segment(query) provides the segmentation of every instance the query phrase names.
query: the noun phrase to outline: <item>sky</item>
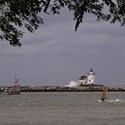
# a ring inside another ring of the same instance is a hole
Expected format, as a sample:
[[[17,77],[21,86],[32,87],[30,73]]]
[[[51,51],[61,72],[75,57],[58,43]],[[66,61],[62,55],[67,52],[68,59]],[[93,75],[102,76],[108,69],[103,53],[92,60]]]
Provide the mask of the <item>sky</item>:
[[[0,85],[13,85],[14,80],[16,76],[20,81],[20,85],[35,85],[46,86],[57,85],[61,86],[69,84],[70,81],[77,81],[81,75],[87,75],[87,74],[92,66],[95,73],[95,82],[98,84],[103,84],[109,86],[125,86],[125,34],[124,36],[125,31],[125,27],[120,27],[119,23],[111,24],[108,22],[97,22],[92,15],[87,15],[83,20],[83,22],[75,33],[75,23],[73,19],[72,13],[65,10],[60,15],[56,16],[44,16],[44,24],[41,24],[39,29],[33,33],[27,32],[24,28],[25,34],[21,41],[22,44],[21,48],[17,47],[10,46],[8,42],[0,40]]]

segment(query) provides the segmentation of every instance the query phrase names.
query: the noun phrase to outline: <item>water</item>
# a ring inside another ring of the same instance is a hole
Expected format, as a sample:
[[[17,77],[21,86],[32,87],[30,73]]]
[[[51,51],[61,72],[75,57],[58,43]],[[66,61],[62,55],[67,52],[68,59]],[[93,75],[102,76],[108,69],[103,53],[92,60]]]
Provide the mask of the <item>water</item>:
[[[122,93],[118,92],[109,92],[109,101],[107,102],[101,102],[99,101],[100,97],[100,92],[42,92],[40,93],[21,93],[21,95],[0,95],[0,125],[125,125],[125,94],[123,91]]]

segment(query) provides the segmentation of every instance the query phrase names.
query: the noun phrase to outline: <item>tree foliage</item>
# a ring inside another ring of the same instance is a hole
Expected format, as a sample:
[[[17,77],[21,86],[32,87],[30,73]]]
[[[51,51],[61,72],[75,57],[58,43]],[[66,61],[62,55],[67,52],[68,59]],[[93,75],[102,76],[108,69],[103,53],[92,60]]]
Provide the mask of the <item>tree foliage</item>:
[[[47,14],[60,14],[60,10],[65,7],[66,7],[75,14],[73,18],[76,22],[75,29],[76,30],[82,22],[84,18],[85,14],[90,14],[95,15],[95,16],[98,21],[102,20],[106,21],[110,21],[110,23],[114,23],[119,22],[123,27],[125,24],[125,0],[0,0],[0,34],[1,32],[0,37],[1,39],[5,39],[10,42],[11,45],[15,46],[19,46],[21,45],[20,40],[21,36],[22,38],[24,33],[21,29],[21,27],[25,27],[28,31],[32,32],[38,29],[39,25],[43,23],[43,17],[40,15]]]

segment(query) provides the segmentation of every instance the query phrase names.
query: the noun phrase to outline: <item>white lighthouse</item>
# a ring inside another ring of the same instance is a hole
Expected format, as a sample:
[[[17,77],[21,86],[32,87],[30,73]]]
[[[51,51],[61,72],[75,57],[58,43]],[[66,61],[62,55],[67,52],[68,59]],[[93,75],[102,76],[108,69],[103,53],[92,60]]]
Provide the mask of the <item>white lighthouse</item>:
[[[95,73],[94,73],[92,68],[91,68],[88,74],[87,80],[87,84],[95,84]]]
[[[90,68],[90,70],[88,74],[86,75],[81,75],[81,77],[77,80],[79,81],[70,81],[70,84],[66,86],[69,87],[74,87],[87,85],[91,85],[95,84],[95,74],[92,68]]]

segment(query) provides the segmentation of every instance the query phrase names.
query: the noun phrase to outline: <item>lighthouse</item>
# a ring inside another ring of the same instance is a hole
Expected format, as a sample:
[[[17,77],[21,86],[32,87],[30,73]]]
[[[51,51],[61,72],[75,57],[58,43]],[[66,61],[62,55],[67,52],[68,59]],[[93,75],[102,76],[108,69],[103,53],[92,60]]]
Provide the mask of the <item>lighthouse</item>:
[[[95,74],[92,68],[90,68],[90,70],[88,74],[87,80],[87,84],[95,84]]]
[[[79,81],[70,81],[69,85],[66,86],[69,87],[74,87],[87,85],[91,85],[95,84],[95,74],[92,68],[91,67],[89,73],[86,74],[88,75],[81,75],[81,77],[77,80]]]

